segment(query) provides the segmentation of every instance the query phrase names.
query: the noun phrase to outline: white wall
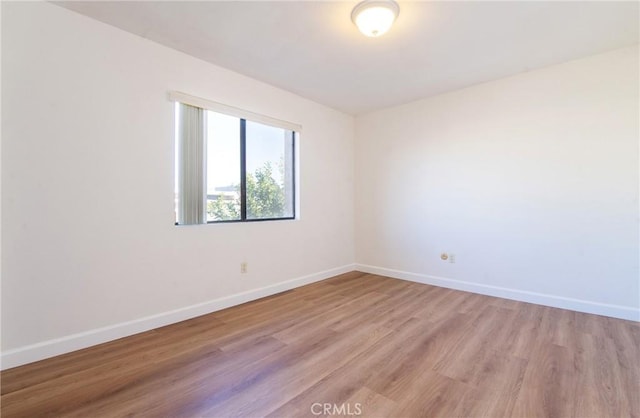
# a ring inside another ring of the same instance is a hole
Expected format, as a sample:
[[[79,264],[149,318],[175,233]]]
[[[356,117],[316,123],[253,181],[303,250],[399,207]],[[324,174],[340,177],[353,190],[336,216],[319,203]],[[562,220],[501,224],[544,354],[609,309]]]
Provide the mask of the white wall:
[[[638,319],[638,170],[638,50],[629,48],[552,67],[358,117],[354,152],[354,118],[294,95],[158,45],[48,3],[2,3],[2,368],[9,367],[181,319],[352,269],[355,258],[361,269],[430,283],[588,311]],[[301,144],[301,217],[300,221],[173,227],[173,105],[165,98],[168,90],[178,90],[303,125]],[[440,251],[456,253],[455,265],[439,261]],[[249,275],[238,274],[241,261],[249,262]],[[354,157],[356,170],[354,203]]]
[[[353,208],[353,117],[151,42],[48,3],[2,3],[2,241],[2,349],[5,368],[200,313],[352,269],[354,258]],[[178,90],[265,115],[304,125],[300,142],[301,220],[185,227],[174,227],[173,188],[173,104],[166,99],[168,90]],[[240,262],[248,261],[249,274],[240,275]]]
[[[639,202],[639,139],[638,48],[632,47],[578,60],[361,116],[356,119],[356,259],[361,269],[429,283],[639,320]],[[443,250],[456,254],[456,264],[442,262],[438,257]]]

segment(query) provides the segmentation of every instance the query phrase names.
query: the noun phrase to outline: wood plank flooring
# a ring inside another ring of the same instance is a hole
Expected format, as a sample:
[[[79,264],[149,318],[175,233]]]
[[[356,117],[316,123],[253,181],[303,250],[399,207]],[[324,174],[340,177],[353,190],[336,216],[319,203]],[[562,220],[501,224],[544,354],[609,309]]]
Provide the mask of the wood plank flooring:
[[[2,418],[52,416],[77,417],[228,417],[234,416],[305,417],[323,416],[410,417],[640,417],[640,327],[638,323],[501,299],[354,272],[163,328],[1,372],[1,412]]]

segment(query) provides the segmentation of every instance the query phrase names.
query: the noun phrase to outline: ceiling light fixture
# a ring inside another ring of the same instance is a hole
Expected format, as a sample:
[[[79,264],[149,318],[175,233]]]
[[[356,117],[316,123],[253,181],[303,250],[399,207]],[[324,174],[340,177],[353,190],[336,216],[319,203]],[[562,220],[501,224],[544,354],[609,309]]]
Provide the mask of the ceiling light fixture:
[[[399,6],[394,0],[365,0],[355,6],[351,14],[351,18],[361,32],[365,35],[371,37],[377,37],[382,35],[388,31],[399,14]]]

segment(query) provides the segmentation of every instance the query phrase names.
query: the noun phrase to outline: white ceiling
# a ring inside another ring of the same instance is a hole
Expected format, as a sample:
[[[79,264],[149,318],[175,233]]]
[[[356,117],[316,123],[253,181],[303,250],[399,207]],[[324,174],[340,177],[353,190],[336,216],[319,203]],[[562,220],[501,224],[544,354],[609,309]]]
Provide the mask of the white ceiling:
[[[350,11],[358,1],[220,2],[153,1],[133,2],[58,2],[62,6],[202,59],[290,91],[350,114],[358,114],[403,103],[541,67],[638,43],[639,35],[639,2],[477,2],[411,2],[399,0],[400,15],[390,32],[379,38],[368,38],[360,34],[350,20]]]

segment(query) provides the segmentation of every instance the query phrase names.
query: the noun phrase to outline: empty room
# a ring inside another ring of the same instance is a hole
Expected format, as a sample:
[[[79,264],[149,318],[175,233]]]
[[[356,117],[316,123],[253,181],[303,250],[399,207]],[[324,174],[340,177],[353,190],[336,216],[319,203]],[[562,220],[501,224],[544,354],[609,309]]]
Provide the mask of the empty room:
[[[1,303],[0,412],[2,417],[374,417],[592,417],[640,417],[640,2],[584,1],[1,1],[1,34],[1,241]]]

